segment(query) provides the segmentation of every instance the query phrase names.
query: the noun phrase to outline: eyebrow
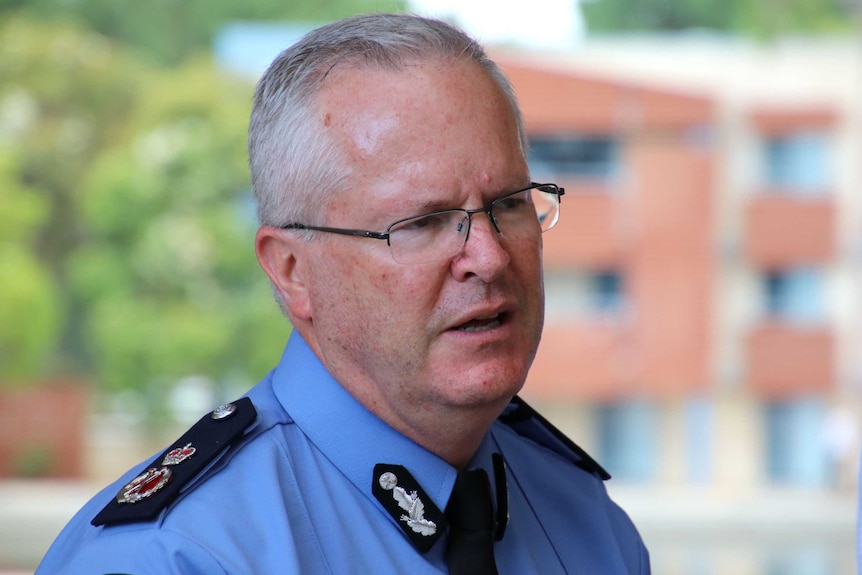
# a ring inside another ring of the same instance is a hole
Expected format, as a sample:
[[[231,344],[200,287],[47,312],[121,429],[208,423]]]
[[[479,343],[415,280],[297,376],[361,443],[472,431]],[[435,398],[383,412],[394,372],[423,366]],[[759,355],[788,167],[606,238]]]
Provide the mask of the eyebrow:
[[[458,209],[457,207],[453,207],[451,203],[440,199],[429,199],[417,204],[410,203],[410,200],[399,202],[399,207],[387,211],[385,215],[380,216],[389,219],[387,226],[394,221],[435,212]]]
[[[414,215],[421,215],[427,213],[442,211],[464,209],[453,205],[449,202],[441,200],[428,200],[414,207],[413,213],[402,217],[411,217]],[[528,178],[526,181],[519,184],[503,188],[488,199],[483,199],[482,207],[485,207],[494,201],[508,194],[525,189],[530,187],[532,181]]]
[[[414,215],[420,215],[426,213],[459,209],[451,204],[451,202],[439,201],[428,201],[416,207],[416,211],[414,211]]]

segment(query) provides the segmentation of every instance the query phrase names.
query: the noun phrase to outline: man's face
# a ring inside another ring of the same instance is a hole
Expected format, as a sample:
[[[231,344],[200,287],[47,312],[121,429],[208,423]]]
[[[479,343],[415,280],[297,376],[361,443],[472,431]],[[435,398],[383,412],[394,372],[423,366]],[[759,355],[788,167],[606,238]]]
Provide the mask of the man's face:
[[[495,232],[486,215],[474,214],[469,238],[460,254],[439,262],[407,265],[395,262],[385,241],[323,233],[308,244],[307,264],[302,268],[308,288],[311,320],[304,334],[335,378],[365,405],[395,427],[409,427],[424,413],[440,413],[440,409],[501,405],[521,388],[538,345],[543,319],[543,291],[540,260],[541,238],[508,242]],[[318,119],[349,160],[348,188],[333,195],[321,225],[383,231],[396,220],[441,208],[480,208],[501,195],[529,186],[529,177],[512,112],[498,88],[476,64],[463,62],[409,64],[403,71],[333,68],[318,97]]]

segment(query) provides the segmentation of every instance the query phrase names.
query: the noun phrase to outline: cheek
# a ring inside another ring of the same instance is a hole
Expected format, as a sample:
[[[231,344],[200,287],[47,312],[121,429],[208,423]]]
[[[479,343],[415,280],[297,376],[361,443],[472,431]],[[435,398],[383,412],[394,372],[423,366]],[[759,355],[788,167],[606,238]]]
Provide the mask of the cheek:
[[[510,258],[510,265],[525,289],[530,290],[536,289],[541,292],[543,284],[542,271],[542,254],[541,243],[527,242],[526,241],[513,244],[513,249],[509,250]]]
[[[396,264],[399,268],[382,270],[374,274],[371,281],[380,291],[384,293],[386,298],[394,304],[403,303],[407,305],[420,306],[436,301],[445,273],[445,269],[437,267]]]
[[[404,315],[411,315],[419,313],[426,313],[435,306],[440,289],[436,279],[437,274],[429,272],[424,273],[417,269],[406,269],[397,274],[390,271],[378,273],[370,280],[378,291],[381,308],[386,314],[386,310]]]
[[[399,331],[422,329],[438,303],[439,296],[446,272],[445,264],[434,266],[409,266],[395,263],[388,252],[380,254],[363,251],[348,251],[330,247],[323,253],[316,254],[318,263],[314,265],[315,289],[311,292],[319,294],[318,305],[325,305],[328,310],[318,309],[319,313],[327,313],[328,319],[342,323],[349,318],[364,325],[367,331],[399,327]]]

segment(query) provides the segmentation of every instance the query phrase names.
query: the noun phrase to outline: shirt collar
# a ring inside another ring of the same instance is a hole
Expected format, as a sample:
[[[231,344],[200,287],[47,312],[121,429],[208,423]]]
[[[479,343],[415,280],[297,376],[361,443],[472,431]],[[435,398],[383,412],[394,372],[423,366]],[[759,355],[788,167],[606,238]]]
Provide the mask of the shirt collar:
[[[294,330],[273,376],[273,386],[276,397],[296,424],[314,445],[359,489],[370,497],[374,466],[378,463],[388,463],[402,465],[412,474],[428,495],[440,509],[445,509],[457,472],[452,466],[391,427],[365,408],[334,379],[300,335]]]

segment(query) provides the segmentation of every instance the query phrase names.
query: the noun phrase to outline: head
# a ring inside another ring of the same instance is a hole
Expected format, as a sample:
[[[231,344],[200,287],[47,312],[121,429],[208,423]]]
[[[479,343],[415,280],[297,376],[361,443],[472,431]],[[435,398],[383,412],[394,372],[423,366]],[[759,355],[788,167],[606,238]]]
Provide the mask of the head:
[[[278,56],[258,83],[249,128],[249,164],[259,220],[262,225],[279,225],[289,221],[318,222],[325,211],[327,196],[347,186],[349,168],[315,117],[317,94],[330,71],[336,67],[377,68],[396,71],[411,63],[433,59],[471,61],[487,73],[507,100],[516,121],[522,150],[527,150],[527,141],[521,113],[511,84],[495,62],[489,59],[481,45],[458,29],[440,21],[402,14],[372,14],[353,17],[316,29]]]
[[[474,214],[469,238],[460,252],[440,261],[405,264],[395,261],[385,241],[327,233],[279,229],[288,223],[382,231],[399,219],[439,209],[484,207],[498,197],[529,185],[522,121],[509,83],[474,41],[447,24],[405,15],[356,16],[316,31],[277,58],[262,80],[256,94],[250,132],[251,169],[262,225],[255,242],[258,258],[283,301],[288,316],[333,376],[356,398],[390,425],[428,447],[434,434],[459,421],[486,427],[523,383],[539,342],[543,318],[540,236],[510,241],[496,232],[485,213]]]

